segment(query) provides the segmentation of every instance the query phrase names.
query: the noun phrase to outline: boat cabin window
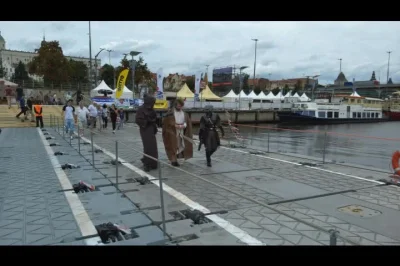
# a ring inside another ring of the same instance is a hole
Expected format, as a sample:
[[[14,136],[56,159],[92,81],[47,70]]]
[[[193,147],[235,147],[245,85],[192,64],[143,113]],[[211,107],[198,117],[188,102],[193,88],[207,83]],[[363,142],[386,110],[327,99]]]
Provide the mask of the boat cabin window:
[[[356,116],[356,112],[353,112],[352,117],[355,118],[356,118],[357,114]]]
[[[358,112],[357,114],[357,118],[361,118],[361,112]]]
[[[326,116],[326,112],[322,111],[319,111],[318,113],[318,117],[323,118],[327,117]]]
[[[370,119],[370,113],[368,111],[366,114],[368,119],[369,117]]]
[[[366,113],[364,111],[362,114],[362,118],[366,118]]]
[[[334,118],[339,118],[339,112],[334,112]]]
[[[358,98],[357,103],[361,103],[361,100],[359,99]]]
[[[375,115],[374,117],[375,113],[371,113],[371,118],[375,118]]]
[[[309,111],[309,116],[315,117],[315,111]]]
[[[333,116],[333,112],[332,111],[328,111],[327,114],[327,118],[332,118]]]
[[[379,113],[376,113],[375,116],[377,118],[379,118]]]

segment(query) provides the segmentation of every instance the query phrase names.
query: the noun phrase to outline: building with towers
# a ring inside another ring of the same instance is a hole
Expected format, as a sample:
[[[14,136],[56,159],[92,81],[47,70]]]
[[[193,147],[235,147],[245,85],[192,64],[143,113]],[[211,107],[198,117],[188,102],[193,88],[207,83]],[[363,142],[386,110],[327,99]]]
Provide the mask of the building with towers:
[[[37,53],[34,51],[21,51],[9,49],[6,44],[6,40],[2,35],[0,30],[0,62],[4,70],[4,79],[10,80],[15,71],[16,66],[18,65],[20,61],[26,65],[31,62],[33,58],[37,56]],[[66,58],[85,63],[89,69],[90,63],[90,59],[83,57],[69,56],[65,55]],[[97,65],[99,69],[101,67],[101,60],[99,59],[96,60],[96,65],[94,59],[92,59],[92,68]],[[40,80],[40,77],[30,75],[33,79]],[[43,40],[45,41],[45,36],[43,36]]]

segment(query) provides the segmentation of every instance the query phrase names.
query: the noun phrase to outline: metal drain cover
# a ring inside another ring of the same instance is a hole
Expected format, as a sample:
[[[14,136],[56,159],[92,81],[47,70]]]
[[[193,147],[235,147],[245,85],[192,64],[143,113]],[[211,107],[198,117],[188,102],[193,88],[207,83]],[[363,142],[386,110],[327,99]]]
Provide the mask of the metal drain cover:
[[[363,206],[357,205],[349,205],[347,206],[346,206],[338,208],[338,211],[355,216],[365,218],[370,217],[377,216],[382,214],[382,212],[368,208]]]

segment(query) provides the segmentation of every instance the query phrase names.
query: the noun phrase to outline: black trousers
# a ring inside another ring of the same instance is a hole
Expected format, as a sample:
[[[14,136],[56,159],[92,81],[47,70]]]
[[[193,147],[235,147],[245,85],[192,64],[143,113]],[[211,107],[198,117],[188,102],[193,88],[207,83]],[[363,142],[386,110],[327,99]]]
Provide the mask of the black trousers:
[[[36,116],[36,127],[39,127],[39,123],[40,123],[40,127],[43,128],[44,126],[43,121],[43,117],[41,116]]]
[[[20,112],[15,116],[17,117],[18,119],[20,115],[23,114],[24,114],[25,117],[26,115],[27,108],[25,107],[23,108],[22,108]]]
[[[116,122],[117,118],[115,116],[115,120],[114,118],[111,118],[112,126],[112,130],[115,130],[116,128]]]
[[[107,128],[108,120],[108,118],[106,117],[102,117],[103,123],[103,128]]]
[[[211,157],[214,152],[215,152],[215,150],[211,151],[208,151],[206,148],[206,159],[208,163],[211,162]]]

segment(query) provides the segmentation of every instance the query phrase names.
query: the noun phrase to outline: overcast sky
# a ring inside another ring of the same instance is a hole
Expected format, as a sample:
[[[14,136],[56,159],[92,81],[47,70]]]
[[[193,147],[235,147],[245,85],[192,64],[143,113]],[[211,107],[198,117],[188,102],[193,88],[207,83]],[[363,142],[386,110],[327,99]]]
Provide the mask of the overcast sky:
[[[254,62],[254,43],[251,39],[255,38],[259,39],[257,53],[256,76],[261,77],[275,79],[304,77],[306,75],[321,75],[319,79],[321,84],[332,83],[339,73],[339,58],[342,58],[342,69],[348,80],[368,80],[375,69],[377,80],[379,75],[382,83],[386,83],[388,55],[386,51],[391,51],[390,75],[394,82],[400,82],[400,50],[396,51],[400,41],[400,22],[220,22],[91,22],[92,40],[92,57],[98,52],[100,47],[112,48],[115,52],[111,53],[111,64],[117,65],[125,53],[134,50],[141,52],[150,69],[155,73],[160,66],[164,69],[164,74],[174,73],[193,74],[198,71],[207,69],[205,65],[209,64],[209,77],[212,73],[212,69],[232,65],[250,67],[245,71],[253,76]],[[7,43],[7,49],[32,51],[39,46],[45,31],[46,40],[59,40],[65,55],[82,56],[89,57],[88,22],[24,22],[0,22],[0,30]],[[108,62],[108,52],[103,52],[100,57],[103,64]]]

